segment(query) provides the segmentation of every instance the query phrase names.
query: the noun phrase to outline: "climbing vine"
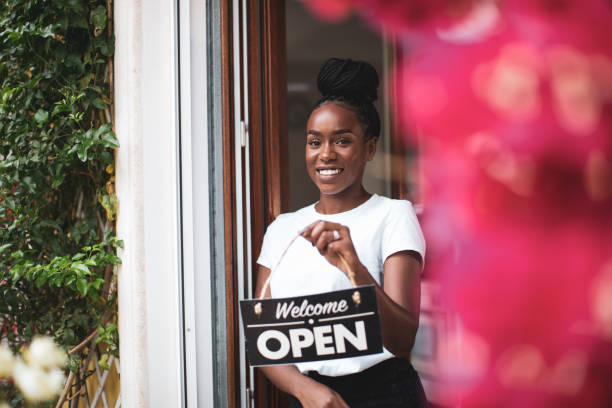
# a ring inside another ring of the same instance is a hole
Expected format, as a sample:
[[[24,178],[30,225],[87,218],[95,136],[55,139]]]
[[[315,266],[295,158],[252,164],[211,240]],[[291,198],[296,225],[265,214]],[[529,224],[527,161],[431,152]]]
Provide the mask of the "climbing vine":
[[[123,244],[115,238],[114,222],[117,200],[114,191],[114,149],[119,146],[112,127],[112,56],[114,48],[110,0],[1,0],[0,5],[0,339],[16,352],[38,334],[50,335],[69,355],[69,367],[74,374],[78,371],[86,341],[98,337],[103,348],[102,363],[112,354],[117,354],[115,266],[120,263],[115,249]],[[0,401],[7,400],[13,407],[22,405],[22,397],[9,382],[0,380]],[[85,374],[76,376],[84,381]]]

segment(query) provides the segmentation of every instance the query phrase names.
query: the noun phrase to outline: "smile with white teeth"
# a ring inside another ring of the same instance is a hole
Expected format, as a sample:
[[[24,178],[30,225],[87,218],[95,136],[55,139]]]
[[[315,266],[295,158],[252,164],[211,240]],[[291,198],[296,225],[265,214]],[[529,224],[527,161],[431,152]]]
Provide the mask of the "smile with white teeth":
[[[334,169],[318,169],[317,172],[322,175],[327,176],[336,175],[342,172],[344,170],[340,168],[336,168]]]

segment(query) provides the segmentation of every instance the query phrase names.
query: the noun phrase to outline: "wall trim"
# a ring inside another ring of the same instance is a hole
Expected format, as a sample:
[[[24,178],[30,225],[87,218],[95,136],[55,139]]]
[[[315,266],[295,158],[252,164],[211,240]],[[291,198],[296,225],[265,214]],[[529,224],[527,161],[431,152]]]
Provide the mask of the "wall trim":
[[[177,85],[176,43],[177,21],[174,2],[134,0],[114,3],[116,48],[115,55],[115,82],[116,132],[120,145],[116,154],[116,181],[118,202],[117,236],[125,241],[125,249],[119,253],[123,261],[118,273],[122,405],[128,407],[178,407],[183,405],[181,316],[182,300],[180,284],[179,218],[177,145],[178,129],[176,105]]]

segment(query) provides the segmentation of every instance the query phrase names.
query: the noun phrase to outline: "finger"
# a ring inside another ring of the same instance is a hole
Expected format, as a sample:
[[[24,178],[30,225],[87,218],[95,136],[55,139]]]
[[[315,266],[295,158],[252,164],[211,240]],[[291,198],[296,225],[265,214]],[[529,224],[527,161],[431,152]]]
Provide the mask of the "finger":
[[[340,237],[341,238],[351,238],[350,235],[350,231],[348,227],[343,225],[341,225],[339,229],[338,229]]]
[[[314,246],[316,241],[312,236],[312,231],[315,226],[320,221],[316,221],[311,224],[307,226],[299,232],[300,235]]]
[[[331,231],[335,240],[341,240],[339,239],[349,238],[350,240],[350,234],[349,229],[348,227],[341,224],[333,223],[326,223],[323,227],[325,231]]]
[[[322,231],[319,235],[315,245],[322,254],[325,254],[327,250],[328,245],[334,241],[333,233],[330,231]]]
[[[324,221],[320,221],[315,224],[310,232],[310,236],[314,239],[315,242],[317,242],[321,234],[326,230],[325,227],[325,223]]]
[[[316,223],[310,231],[310,236],[314,238],[315,243],[318,239],[320,234],[324,231],[328,231],[339,230],[343,227],[341,224],[324,221],[320,221]]]
[[[321,220],[319,223],[324,229],[328,230],[339,229],[343,227],[343,225],[341,224],[328,221]]]
[[[305,237],[310,235],[310,233],[316,224],[320,222],[320,220],[316,220],[318,221],[315,221],[305,227],[300,231],[299,230],[299,234]]]
[[[335,254],[336,258],[338,256],[345,256],[343,255],[342,255],[344,247],[343,247],[341,242],[339,241],[333,241],[328,244],[325,249],[325,253],[322,255],[326,256],[330,254]]]
[[[325,222],[321,220],[317,220],[306,227],[301,231],[301,236],[311,242],[312,245],[315,245],[319,237],[320,232],[324,230],[323,226]]]
[[[308,236],[304,236],[311,241],[313,245],[317,246],[316,245],[322,233],[325,231],[324,226],[324,222],[322,221],[318,221],[318,222],[314,224],[310,230]]]

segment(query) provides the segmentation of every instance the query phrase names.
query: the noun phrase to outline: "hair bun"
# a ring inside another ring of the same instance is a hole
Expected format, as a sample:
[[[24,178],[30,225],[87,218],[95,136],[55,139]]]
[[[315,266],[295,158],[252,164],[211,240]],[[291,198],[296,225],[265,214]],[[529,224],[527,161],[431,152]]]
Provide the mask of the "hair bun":
[[[379,77],[374,67],[369,62],[348,59],[330,58],[323,64],[317,78],[317,86],[323,97],[332,96],[340,96],[361,101],[374,102],[377,98],[377,90],[379,83]]]

